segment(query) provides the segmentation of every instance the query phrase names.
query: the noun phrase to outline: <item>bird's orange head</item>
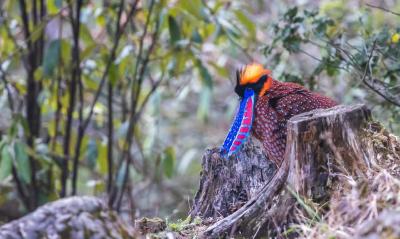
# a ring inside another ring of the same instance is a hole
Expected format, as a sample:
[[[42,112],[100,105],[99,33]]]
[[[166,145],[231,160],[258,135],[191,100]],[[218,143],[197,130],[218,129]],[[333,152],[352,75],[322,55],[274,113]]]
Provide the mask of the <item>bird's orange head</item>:
[[[264,68],[261,64],[254,63],[247,65],[240,70],[236,71],[236,79],[237,83],[235,88],[235,92],[242,98],[246,88],[250,88],[254,91],[256,95],[261,96],[265,94],[270,88],[272,83],[272,78],[270,77],[271,71]]]

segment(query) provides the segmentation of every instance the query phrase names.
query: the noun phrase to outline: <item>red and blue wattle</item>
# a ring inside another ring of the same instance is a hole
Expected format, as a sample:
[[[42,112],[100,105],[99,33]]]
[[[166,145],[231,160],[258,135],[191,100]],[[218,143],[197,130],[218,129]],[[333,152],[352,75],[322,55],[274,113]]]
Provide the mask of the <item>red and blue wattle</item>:
[[[253,121],[254,116],[255,96],[255,92],[251,89],[247,88],[244,93],[244,96],[240,103],[239,109],[237,113],[234,121],[224,142],[221,148],[221,156],[227,158],[236,153],[244,143],[248,137],[250,133]]]

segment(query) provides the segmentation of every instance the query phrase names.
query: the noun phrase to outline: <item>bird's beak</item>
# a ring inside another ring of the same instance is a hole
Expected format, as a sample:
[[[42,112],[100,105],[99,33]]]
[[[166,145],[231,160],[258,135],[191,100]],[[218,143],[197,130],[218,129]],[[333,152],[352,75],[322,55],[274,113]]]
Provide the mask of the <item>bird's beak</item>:
[[[247,88],[244,93],[244,96],[241,101],[233,123],[225,140],[220,150],[221,156],[225,158],[229,158],[233,154],[237,152],[247,139],[249,137],[254,117],[255,98],[255,94],[253,90],[249,88]]]

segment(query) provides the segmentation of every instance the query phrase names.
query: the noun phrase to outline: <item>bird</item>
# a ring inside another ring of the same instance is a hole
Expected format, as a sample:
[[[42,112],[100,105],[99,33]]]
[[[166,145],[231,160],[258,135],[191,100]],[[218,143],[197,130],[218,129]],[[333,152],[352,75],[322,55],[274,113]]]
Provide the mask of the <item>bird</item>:
[[[227,158],[237,153],[246,140],[252,135],[261,142],[264,149],[269,159],[278,166],[283,161],[286,145],[287,127],[287,123],[290,118],[296,115],[316,109],[324,109],[336,106],[338,103],[334,100],[330,98],[309,90],[299,84],[291,82],[283,82],[273,79],[271,70],[264,68],[260,63],[251,63],[236,71],[236,85],[234,90],[240,98],[240,103],[234,121],[220,150],[221,157]]]

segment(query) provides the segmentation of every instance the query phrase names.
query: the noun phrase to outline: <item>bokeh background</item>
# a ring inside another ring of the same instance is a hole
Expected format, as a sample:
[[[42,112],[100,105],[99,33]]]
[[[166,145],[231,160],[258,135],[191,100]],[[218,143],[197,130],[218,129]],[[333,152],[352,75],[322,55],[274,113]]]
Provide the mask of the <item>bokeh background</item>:
[[[219,146],[223,142],[239,100],[233,91],[235,70],[248,63],[259,62],[272,70],[274,78],[283,81],[292,81],[329,96],[344,104],[365,103],[371,108],[375,118],[396,134],[400,136],[400,52],[399,1],[291,0],[284,1],[190,0],[139,0],[34,0],[28,1],[1,0],[0,5],[0,132],[0,221],[5,222],[19,217],[47,202],[71,195],[94,195],[106,198],[112,207],[129,217],[158,216],[173,220],[185,218],[198,184],[202,154],[207,147]]]

